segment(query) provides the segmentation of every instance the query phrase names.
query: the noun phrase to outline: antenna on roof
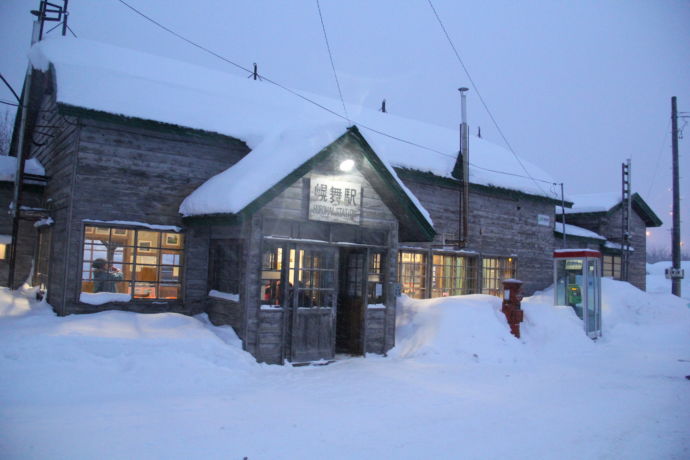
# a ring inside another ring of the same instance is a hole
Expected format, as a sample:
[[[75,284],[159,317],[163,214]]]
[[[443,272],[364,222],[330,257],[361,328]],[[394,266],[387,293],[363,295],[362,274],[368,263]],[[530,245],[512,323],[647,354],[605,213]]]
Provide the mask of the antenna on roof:
[[[387,113],[386,106],[386,101],[385,97],[382,101],[381,107],[380,110],[383,113]]]
[[[258,71],[258,67],[256,63],[254,61],[253,66],[253,72],[247,77],[249,78],[253,78],[253,80],[257,80],[257,79],[262,81],[262,78],[259,76]]]
[[[477,137],[479,138],[483,137],[481,135],[481,128],[482,127],[478,126]]]
[[[67,22],[68,14],[67,10],[68,0],[62,0],[62,6],[46,0],[41,0],[38,10],[31,10],[31,14],[37,17],[39,24],[38,36],[34,38],[38,41],[43,40],[45,22],[59,22],[56,26],[49,30],[48,33],[60,25],[62,25],[62,35],[65,36],[68,28]]]

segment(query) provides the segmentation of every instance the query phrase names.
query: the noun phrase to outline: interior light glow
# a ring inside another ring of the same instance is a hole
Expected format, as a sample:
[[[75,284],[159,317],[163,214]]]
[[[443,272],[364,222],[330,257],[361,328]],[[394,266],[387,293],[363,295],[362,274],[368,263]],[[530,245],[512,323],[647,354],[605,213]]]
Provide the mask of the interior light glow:
[[[352,170],[355,164],[354,160],[350,159],[345,159],[347,160],[342,161],[339,166],[339,169],[344,172],[348,172]]]

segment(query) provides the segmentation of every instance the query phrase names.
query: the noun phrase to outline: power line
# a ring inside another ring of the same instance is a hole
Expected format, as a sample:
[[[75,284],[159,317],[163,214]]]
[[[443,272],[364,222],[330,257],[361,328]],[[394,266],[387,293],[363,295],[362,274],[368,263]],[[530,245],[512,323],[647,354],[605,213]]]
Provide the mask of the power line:
[[[501,137],[528,177],[532,179],[540,190],[545,194],[546,193],[531,175],[515,152],[483,98],[477,86],[471,76],[443,23],[440,18],[431,0],[427,0],[430,6],[454,53],[457,59],[461,65],[475,91]]]
[[[334,61],[327,34],[324,22],[319,0],[316,0],[316,3],[321,23],[323,33],[325,41],[329,56],[330,62],[341,101],[343,108],[345,116],[348,120],[348,123],[350,123],[349,115],[346,106],[337,73],[335,68]]]
[[[10,90],[17,100],[18,102],[22,102],[20,98],[9,82],[0,74],[0,78]]]
[[[666,127],[664,138],[657,157],[657,161],[655,167],[647,194],[648,197],[651,197],[651,192],[654,185],[655,180],[658,170],[659,165],[661,160],[664,148],[666,145],[666,141],[668,137],[671,121],[670,118]]]
[[[253,71],[241,65],[236,63],[225,57],[181,35],[169,28],[165,26],[133,7],[123,0],[116,0],[124,5],[139,15],[171,34],[193,46],[211,55],[248,73],[253,73]],[[258,74],[262,79],[304,100],[342,119],[347,120],[347,118],[340,114],[312,100],[289,88],[277,82],[270,79],[262,74]]]
[[[178,38],[195,47],[231,65],[248,73],[253,73],[253,71],[185,37],[143,13],[123,0],[116,0],[134,12],[155,25]],[[353,123],[348,117],[341,114],[269,78],[262,74],[257,74],[261,79],[288,92],[293,95],[341,119],[348,121],[348,123]],[[452,155],[430,147],[410,141],[371,127],[355,120],[354,123],[362,128],[386,137],[409,145],[454,159],[456,159],[456,155]],[[524,176],[517,174],[494,170],[473,165],[474,167],[496,173],[531,179],[543,194],[548,195],[537,183],[535,179],[530,175]],[[545,183],[553,183],[549,181],[539,180]],[[511,149],[511,153],[517,157]]]
[[[11,106],[18,107],[19,107],[19,105],[18,103],[14,103],[2,100],[0,100],[0,103]]]

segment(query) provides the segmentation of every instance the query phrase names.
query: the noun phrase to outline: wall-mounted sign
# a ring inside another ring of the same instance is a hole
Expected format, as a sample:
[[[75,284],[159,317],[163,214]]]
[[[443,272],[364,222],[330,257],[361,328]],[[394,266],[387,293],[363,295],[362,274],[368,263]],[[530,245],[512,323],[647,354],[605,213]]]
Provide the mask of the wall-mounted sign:
[[[355,182],[343,181],[333,176],[312,175],[310,186],[309,211],[309,219],[314,220],[359,225],[361,214],[361,185]]]
[[[537,221],[538,225],[542,226],[546,226],[548,227],[551,225],[550,216],[541,214],[538,214],[538,218]]]

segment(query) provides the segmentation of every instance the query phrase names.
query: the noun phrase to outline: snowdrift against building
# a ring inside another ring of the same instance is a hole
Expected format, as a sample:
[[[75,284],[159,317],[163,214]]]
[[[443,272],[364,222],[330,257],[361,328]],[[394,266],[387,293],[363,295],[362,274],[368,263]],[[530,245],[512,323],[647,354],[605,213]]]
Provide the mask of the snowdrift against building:
[[[556,355],[577,350],[592,351],[596,344],[584,335],[582,322],[569,306],[553,306],[553,290],[548,290],[524,299],[525,320],[521,326],[522,338],[517,339],[511,335],[501,308],[501,300],[493,296],[473,295],[416,300],[404,296],[399,298],[396,330],[397,344],[389,355],[396,359],[411,359],[441,363],[505,363],[534,359],[535,355]],[[241,343],[230,327],[212,327],[204,316],[190,317],[173,313],[147,314],[113,311],[59,318],[54,315],[49,304],[28,300],[34,292],[14,293],[4,288],[0,291],[0,330],[7,356],[18,354],[30,360],[34,353],[56,355],[56,345],[90,354],[119,355],[142,345],[145,349],[165,347],[172,356],[179,352],[194,354],[200,361],[222,359],[228,366],[253,367],[254,359],[242,350]],[[603,343],[634,340],[652,333],[670,340],[681,338],[690,346],[690,311],[685,300],[669,295],[648,294],[624,282],[602,279]]]

